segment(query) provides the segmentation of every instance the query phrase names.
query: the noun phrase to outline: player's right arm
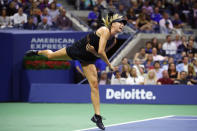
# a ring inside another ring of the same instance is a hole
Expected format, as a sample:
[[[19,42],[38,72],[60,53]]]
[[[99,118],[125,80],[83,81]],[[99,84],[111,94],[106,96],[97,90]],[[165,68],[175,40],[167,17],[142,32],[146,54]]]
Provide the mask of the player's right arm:
[[[108,40],[110,36],[110,32],[108,28],[104,27],[102,27],[102,28],[98,30],[98,32],[100,35],[99,45],[98,54],[101,58],[109,67],[109,68],[113,70],[113,67],[110,63],[106,54],[105,50],[107,42],[107,40]]]

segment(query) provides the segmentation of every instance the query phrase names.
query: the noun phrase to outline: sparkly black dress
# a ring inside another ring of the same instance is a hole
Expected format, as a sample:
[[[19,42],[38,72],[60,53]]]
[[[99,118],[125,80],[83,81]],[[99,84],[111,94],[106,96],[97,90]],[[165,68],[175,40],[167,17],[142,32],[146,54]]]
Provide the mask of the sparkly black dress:
[[[97,60],[95,59],[99,59],[100,58],[96,56],[90,52],[86,51],[86,46],[88,43],[94,47],[97,53],[98,53],[99,43],[100,37],[96,35],[96,32],[94,32],[87,35],[87,36],[76,42],[70,46],[66,47],[66,51],[68,56],[74,60],[78,60],[82,63],[93,63]],[[107,41],[106,49],[110,44],[112,44],[114,42],[115,38],[116,37],[114,37]]]

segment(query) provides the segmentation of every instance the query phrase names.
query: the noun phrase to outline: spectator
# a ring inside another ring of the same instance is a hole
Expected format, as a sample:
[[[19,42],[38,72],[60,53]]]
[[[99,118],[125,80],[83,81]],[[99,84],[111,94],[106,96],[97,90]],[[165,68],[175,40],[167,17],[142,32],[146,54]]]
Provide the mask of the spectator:
[[[174,81],[173,80],[169,78],[168,71],[166,70],[165,69],[162,73],[162,78],[158,79],[157,84],[160,85],[174,84]]]
[[[30,15],[29,16],[33,17],[33,23],[37,26],[41,21],[41,10],[39,8],[35,8],[30,10]]]
[[[34,9],[38,8],[38,3],[37,2],[33,0],[30,5],[29,9],[28,10]],[[28,11],[28,13],[29,13],[29,12]]]
[[[135,54],[134,61],[137,60],[141,61],[140,62],[140,63],[144,63],[145,62],[147,58],[147,54],[146,53],[145,48],[140,48],[140,51]]]
[[[147,76],[146,76],[144,81],[144,85],[156,85],[157,84],[157,80],[155,72],[152,68],[151,70],[148,71]]]
[[[182,59],[182,63],[178,64],[177,67],[176,67],[178,72],[179,72],[183,71],[188,72],[188,66],[189,64],[187,55],[186,57],[185,55]]]
[[[160,32],[166,34],[172,33],[173,27],[174,29],[172,22],[169,18],[168,14],[165,12],[163,14],[163,19],[161,19],[159,23],[160,27]]]
[[[170,63],[168,68],[168,72],[169,76],[172,80],[174,80],[178,78],[178,72],[176,70],[176,65],[174,63]]]
[[[162,56],[158,54],[157,53],[157,49],[155,48],[152,49],[153,61],[163,61],[167,59],[167,57]]]
[[[7,10],[7,14],[8,16],[12,16],[18,12],[18,10],[16,8],[16,4],[13,0],[12,3],[11,1]]]
[[[66,10],[64,9],[63,8],[60,12],[60,14],[57,19],[56,26],[61,30],[70,30],[72,27],[72,23],[66,15]]]
[[[187,54],[189,63],[191,63],[194,58],[194,53],[192,51],[188,51]]]
[[[49,8],[50,6],[49,1],[47,0],[41,0],[39,6],[39,7],[41,10],[42,12],[45,8]]]
[[[133,68],[137,69],[136,70],[137,76],[143,76],[144,72],[144,65],[142,65],[140,60],[136,59],[135,58]]]
[[[11,21],[10,17],[6,15],[6,9],[4,9],[3,8],[2,13],[0,17],[0,27],[2,28],[11,27],[12,25],[11,26]]]
[[[142,1],[138,1],[138,2],[136,1],[132,1],[132,7],[134,10],[135,14],[137,14],[137,16],[140,12],[140,8],[141,8],[143,4]]]
[[[117,13],[123,16],[126,16],[127,12],[125,10],[125,6],[123,4],[119,4],[118,7],[118,12]]]
[[[113,0],[109,0],[109,2],[107,8],[109,11],[113,12],[117,12],[116,9],[116,8],[113,4]]]
[[[176,34],[175,39],[173,42],[176,44],[177,50],[178,48],[178,46],[182,44],[180,43],[182,43],[180,39],[180,35]]]
[[[162,68],[164,70],[168,70],[169,68],[169,67],[170,64],[174,64],[174,57],[168,57],[167,61],[163,61],[165,62],[164,63],[166,62],[166,64],[163,65]]]
[[[53,24],[54,23],[56,23],[57,18],[59,15],[59,10],[58,10],[55,2],[53,2],[50,4],[50,8],[48,14],[49,12],[49,16],[51,16]]]
[[[124,9],[123,7],[124,10],[127,9],[133,5],[132,2],[134,1],[128,0],[121,0],[123,1],[117,0],[119,2],[118,5],[122,5],[123,5]],[[118,7],[119,7],[120,6],[118,6]],[[121,6],[121,8],[122,8],[122,7]]]
[[[194,66],[191,64],[189,64],[188,67],[188,72],[187,79],[190,80],[191,83],[193,84],[197,84],[197,79],[196,75],[197,75],[194,69]]]
[[[74,60],[75,70],[74,75],[75,73],[74,78],[74,82],[77,83],[81,81],[85,78],[85,76],[83,72],[82,67],[79,61],[77,60],[75,60],[75,62]]]
[[[185,51],[187,55],[190,53],[194,54],[196,51],[193,47],[194,45],[194,41],[193,40],[189,40],[187,45],[184,51]]]
[[[178,8],[177,9],[180,15],[181,19],[185,22],[186,22],[187,16],[189,12],[189,6],[186,0],[181,0],[179,4],[178,3]]]
[[[142,8],[142,6],[140,9],[140,13],[143,14],[145,14],[146,18],[146,20],[148,16],[150,16],[147,11],[146,8]],[[144,1],[143,4],[144,6]]]
[[[187,46],[186,38],[187,37],[183,36],[181,38],[181,43],[178,47],[178,53],[180,53],[186,50]]]
[[[117,65],[115,66],[114,67],[114,72],[117,71],[119,71],[119,66]]]
[[[29,17],[28,20],[28,22],[24,24],[24,27],[22,28],[30,30],[35,30],[36,28],[36,26],[33,22],[33,17]]]
[[[187,72],[183,71],[182,71],[180,73],[180,78],[174,81],[175,84],[190,85],[192,85],[192,84],[187,78]]]
[[[171,36],[169,35],[166,36],[166,41],[163,45],[162,49],[164,50],[166,55],[171,56],[176,54],[177,48],[175,43],[171,41]]]
[[[22,8],[23,6],[24,11],[28,16],[30,12],[30,11],[34,9],[33,8],[32,6],[34,1],[33,0],[29,0],[24,2]]]
[[[47,24],[50,26],[52,26],[52,19],[48,12],[48,8],[44,8],[43,12],[41,16],[41,20],[42,22],[43,18],[47,18]]]
[[[151,14],[151,19],[156,22],[157,22],[158,25],[159,23],[159,22],[162,18],[162,16],[159,12],[159,8],[157,7],[155,7],[154,11],[155,12]]]
[[[195,50],[196,49],[197,50],[197,43],[194,39],[194,36],[189,36],[188,41],[192,40],[194,44],[193,46]],[[196,52],[197,52],[197,51],[196,51]]]
[[[97,22],[99,14],[98,9],[97,5],[96,7],[95,5],[93,8],[93,12],[92,10],[88,15],[88,25],[92,27],[91,28],[95,30],[96,28],[97,30],[98,24]]]
[[[197,1],[193,6],[193,7],[190,13],[190,20],[189,18],[190,22],[189,23],[191,24],[192,28],[195,28],[196,30],[197,26]]]
[[[142,13],[141,13],[136,21],[136,29],[140,30],[141,31],[152,31],[152,24],[146,19],[146,15]]]
[[[127,24],[130,28],[135,29],[136,27],[136,22],[137,18],[133,8],[129,8],[129,10],[127,12],[126,18],[128,22]]]
[[[110,81],[107,76],[107,72],[106,71],[102,71],[100,76],[99,80],[98,84],[99,82],[99,85],[105,85],[110,84]]]
[[[153,55],[152,54],[148,54],[147,59],[144,63],[145,68],[145,72],[146,72],[150,69],[153,69],[154,68],[153,63],[154,65],[153,59]]]
[[[130,71],[131,77],[128,77],[126,80],[126,84],[129,85],[140,85],[144,84],[144,77],[140,76],[137,75],[137,73],[136,68],[132,68]]]
[[[154,39],[153,37],[151,41],[152,45],[152,48],[155,48],[153,47],[157,48],[158,44],[158,40],[155,36]]]
[[[121,76],[122,78],[126,78],[130,77],[130,67],[126,65],[123,65]]]
[[[157,47],[157,54],[162,56],[166,56],[165,51],[162,49],[163,45],[160,41],[159,44],[158,42],[156,49]]]
[[[111,85],[125,85],[126,81],[126,79],[125,78],[121,78],[121,73],[119,71],[115,71],[114,75],[113,73],[112,76],[111,81]]]
[[[51,28],[52,27],[48,24],[48,20],[47,17],[45,17],[41,20],[43,21],[38,24],[38,29],[43,30],[50,30]]]
[[[127,65],[130,71],[130,65],[128,61],[128,58],[127,57],[123,57],[121,61],[121,65],[119,67],[119,71],[121,72],[124,65]]]
[[[153,9],[148,0],[146,0],[145,2],[144,0],[144,4],[142,8],[142,9],[146,9],[145,10],[149,16],[150,15],[153,13]]]
[[[178,29],[182,29],[184,25],[181,20],[180,21],[179,15],[180,14],[176,13],[174,15],[174,20],[172,21],[174,28]]]
[[[20,0],[11,0],[15,2],[15,5],[16,9],[19,9],[19,7],[22,7],[22,4]]]
[[[157,78],[158,79],[162,78],[162,73],[163,69],[162,71],[160,63],[159,61],[155,61],[154,64],[154,70],[156,74]]]
[[[164,3],[160,0],[158,1],[157,1],[155,6],[159,8],[159,11],[162,15],[163,11],[164,13],[165,7]]]
[[[195,71],[197,75],[197,59],[193,59],[192,63]]]
[[[23,10],[24,9],[20,8],[18,9],[18,13],[14,14],[13,19],[15,28],[16,27],[23,27],[23,23],[24,25],[27,21],[27,16],[24,12],[23,14]]]
[[[152,44],[149,40],[147,43],[146,41],[146,46],[145,51],[147,54],[151,54],[152,52]]]
[[[179,54],[177,54],[175,58],[176,58],[176,61],[174,61],[178,64],[182,63],[182,58],[186,56],[187,56],[185,51],[184,51]]]

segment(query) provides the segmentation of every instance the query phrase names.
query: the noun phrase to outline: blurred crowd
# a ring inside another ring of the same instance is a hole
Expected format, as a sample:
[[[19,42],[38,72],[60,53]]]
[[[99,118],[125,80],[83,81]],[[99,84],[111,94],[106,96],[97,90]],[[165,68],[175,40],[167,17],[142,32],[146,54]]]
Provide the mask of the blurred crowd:
[[[181,84],[192,85],[197,84],[197,44],[194,40],[193,36],[185,37],[187,36],[181,36],[177,34],[177,35],[173,37],[167,34],[165,42],[161,42],[156,38],[152,38],[152,40],[146,42],[146,47],[141,47],[139,51],[135,54],[134,58],[130,59],[124,57],[122,60],[120,65],[115,66],[116,71],[112,72],[106,72],[106,65],[103,61],[99,59],[95,64],[98,70],[99,78],[99,84],[114,84],[141,85],[154,85],[177,84]],[[82,78],[84,77],[82,69],[79,74],[82,74]]]
[[[10,28],[21,29],[36,30],[34,29],[45,30],[51,30],[55,29],[62,30],[71,30],[72,28],[72,23],[68,18],[66,15],[66,11],[62,6],[61,4],[56,1],[58,0],[0,0],[0,25],[1,29],[8,29]]]
[[[177,32],[181,34],[182,29],[186,27],[188,25],[192,28],[197,28],[197,1],[195,0],[75,0],[78,9],[85,10],[93,10],[89,13],[88,18],[88,24],[94,29],[98,28],[99,27],[101,22],[101,18],[106,14],[110,12],[112,12],[120,14],[124,16],[125,16],[128,21],[126,31],[132,31],[155,32],[159,32],[168,34],[169,33]]]

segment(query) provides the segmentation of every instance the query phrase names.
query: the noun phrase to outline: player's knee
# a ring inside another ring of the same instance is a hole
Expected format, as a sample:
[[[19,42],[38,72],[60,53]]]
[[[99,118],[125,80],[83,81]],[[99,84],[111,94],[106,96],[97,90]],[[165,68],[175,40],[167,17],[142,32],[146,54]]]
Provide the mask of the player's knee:
[[[47,55],[48,59],[52,59],[52,54],[50,53]]]
[[[97,80],[93,80],[92,82],[91,80],[91,87],[94,89],[98,89],[98,81]]]
[[[50,50],[48,50],[47,55],[48,59],[52,59],[53,57],[52,53],[53,54],[54,53]]]

